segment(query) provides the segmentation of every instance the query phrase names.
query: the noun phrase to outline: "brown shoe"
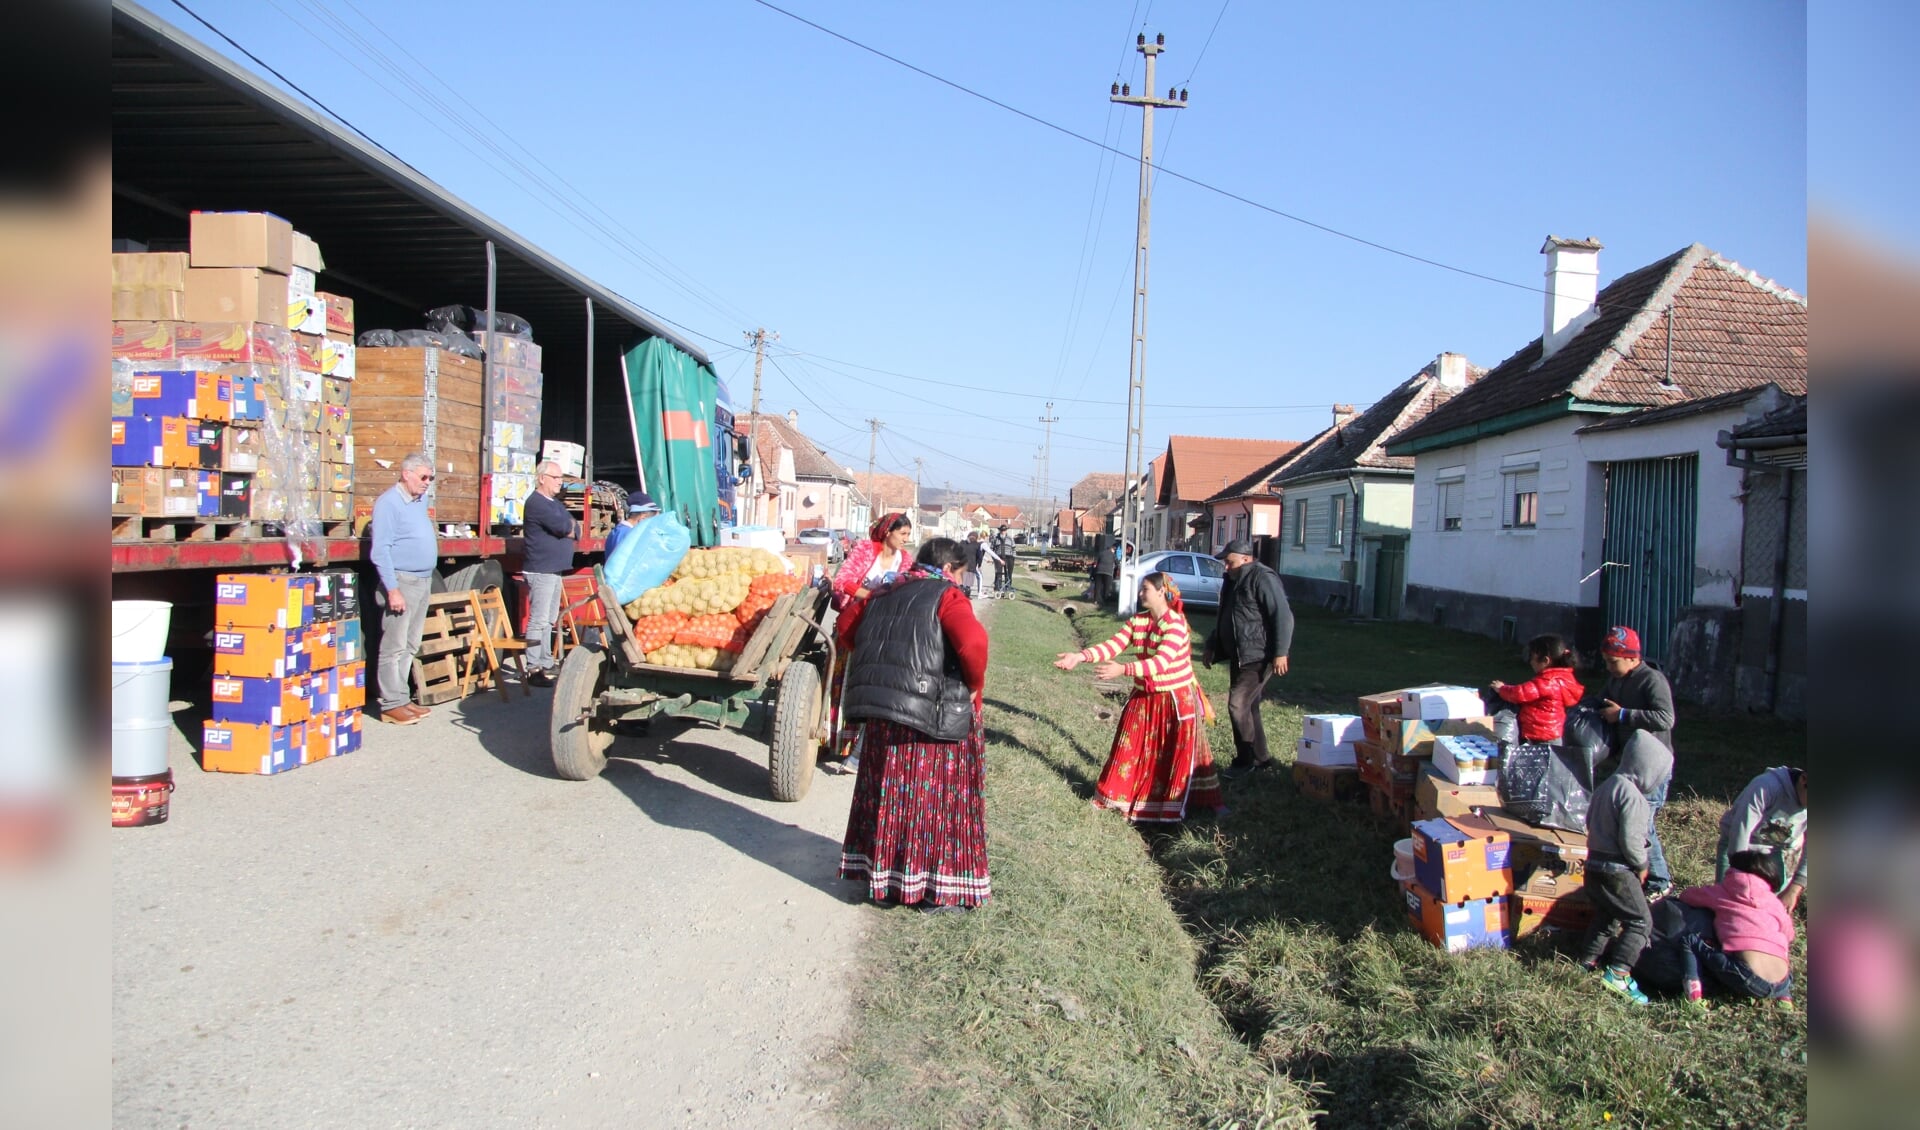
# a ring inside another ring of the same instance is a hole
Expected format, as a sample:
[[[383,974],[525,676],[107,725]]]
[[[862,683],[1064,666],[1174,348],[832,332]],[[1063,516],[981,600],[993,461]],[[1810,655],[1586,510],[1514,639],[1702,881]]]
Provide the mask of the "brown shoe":
[[[403,725],[410,725],[419,723],[421,716],[417,709],[410,704],[404,704],[389,710],[383,710],[380,715],[381,720],[390,724]]]
[[[431,714],[431,709],[426,706],[410,702],[407,704],[409,709],[415,713],[416,718],[423,718]]]

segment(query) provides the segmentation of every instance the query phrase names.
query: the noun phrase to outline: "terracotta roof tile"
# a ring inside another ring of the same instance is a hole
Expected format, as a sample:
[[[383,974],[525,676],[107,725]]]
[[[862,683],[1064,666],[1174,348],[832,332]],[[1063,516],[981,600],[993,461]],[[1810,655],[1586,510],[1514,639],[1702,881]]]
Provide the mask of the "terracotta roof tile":
[[[916,490],[913,480],[905,476],[877,472],[871,475],[861,472],[855,472],[852,477],[856,486],[864,496],[876,518],[885,513],[897,511],[904,512],[913,509]]]
[[[1329,429],[1311,441],[1311,450],[1300,453],[1281,467],[1272,481],[1282,485],[1315,476],[1352,470],[1413,470],[1414,460],[1409,456],[1391,456],[1385,453],[1385,441],[1392,435],[1421,421],[1465,390],[1449,388],[1437,381],[1436,362],[1428,365],[1357,416]],[[1469,386],[1486,370],[1468,369]]]
[[[782,416],[761,416],[761,425],[774,431],[782,443],[792,449],[796,478],[826,479],[847,483],[854,482],[853,476],[829,457],[796,427]]]
[[[1299,447],[1299,441],[1225,438],[1190,436],[1170,436],[1166,453],[1165,475],[1156,483],[1158,505],[1168,505],[1176,500],[1196,504],[1216,495],[1225,487]]]
[[[1088,473],[1068,491],[1068,506],[1073,509],[1085,509],[1101,499],[1119,497],[1125,488],[1126,477],[1124,473]]]

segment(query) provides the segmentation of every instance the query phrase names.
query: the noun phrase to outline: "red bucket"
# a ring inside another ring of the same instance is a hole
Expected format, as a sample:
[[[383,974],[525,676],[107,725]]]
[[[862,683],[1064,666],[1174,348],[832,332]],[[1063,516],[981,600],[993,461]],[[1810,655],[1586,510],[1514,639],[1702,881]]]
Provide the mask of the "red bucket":
[[[168,819],[170,794],[174,790],[173,773],[169,770],[159,774],[138,777],[116,778],[112,779],[112,826],[117,827],[136,827],[162,823]]]

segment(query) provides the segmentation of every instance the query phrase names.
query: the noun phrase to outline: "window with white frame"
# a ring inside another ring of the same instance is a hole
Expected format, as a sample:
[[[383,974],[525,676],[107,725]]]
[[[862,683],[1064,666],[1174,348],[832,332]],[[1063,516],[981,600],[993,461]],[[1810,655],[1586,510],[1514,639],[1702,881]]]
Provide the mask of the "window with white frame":
[[[1214,540],[1216,545],[1224,544],[1227,539],[1227,520],[1225,516],[1220,516],[1215,519]]]
[[[1308,499],[1298,499],[1294,507],[1294,519],[1293,544],[1297,547],[1305,547],[1307,543],[1306,531],[1308,508]]]
[[[1437,526],[1440,531],[1460,531],[1463,527],[1465,484],[1464,477],[1437,482],[1438,521]]]
[[[1328,544],[1330,548],[1338,548],[1344,545],[1344,534],[1346,525],[1349,499],[1346,494],[1333,496],[1330,500],[1330,518]]]
[[[1248,537],[1248,516],[1244,514],[1235,515],[1233,520],[1234,530],[1234,538],[1239,539],[1244,539]]]
[[[1502,527],[1512,529],[1530,529],[1537,525],[1539,498],[1539,474],[1537,466],[1505,469],[1502,474]]]

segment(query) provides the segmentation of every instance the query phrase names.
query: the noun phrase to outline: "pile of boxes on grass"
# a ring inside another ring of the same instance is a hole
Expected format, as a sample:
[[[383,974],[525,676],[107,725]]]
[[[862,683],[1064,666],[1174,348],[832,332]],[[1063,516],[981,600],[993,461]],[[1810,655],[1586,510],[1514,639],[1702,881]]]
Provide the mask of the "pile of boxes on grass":
[[[207,771],[272,774],[360,749],[367,677],[356,573],[342,569],[301,573],[222,574],[216,577],[212,712],[203,729],[202,766]]]
[[[325,268],[319,247],[284,220],[270,214],[195,212],[190,217],[188,252],[117,251],[113,256],[112,411],[113,512],[119,537],[124,518],[227,519],[274,523],[304,535],[352,517],[353,443],[348,393],[356,370],[352,300],[316,291],[317,274]]]
[[[1593,911],[1583,889],[1587,843],[1583,834],[1530,824],[1503,810],[1498,786],[1502,747],[1477,689],[1435,683],[1360,697],[1357,715],[1308,715],[1296,753],[1295,780],[1303,792],[1324,800],[1355,798],[1364,788],[1375,814],[1410,827],[1410,836],[1398,844],[1392,878],[1399,884],[1412,925],[1434,944],[1451,951],[1484,946],[1501,947],[1544,926],[1576,930],[1590,924]]]

